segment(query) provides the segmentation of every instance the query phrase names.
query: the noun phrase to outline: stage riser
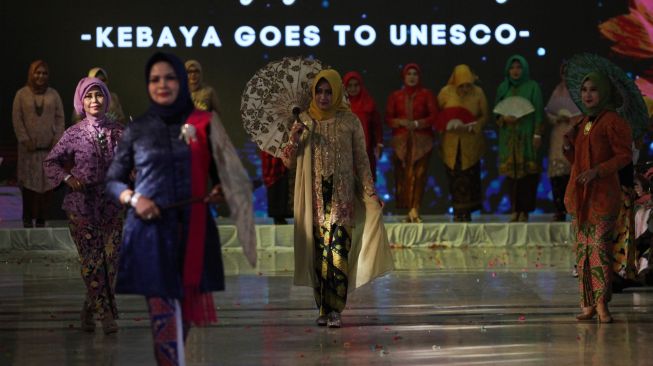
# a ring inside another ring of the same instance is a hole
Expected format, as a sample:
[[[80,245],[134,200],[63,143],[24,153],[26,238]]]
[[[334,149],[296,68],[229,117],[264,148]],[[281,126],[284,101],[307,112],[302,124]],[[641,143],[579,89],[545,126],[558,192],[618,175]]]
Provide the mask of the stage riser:
[[[541,246],[570,245],[573,241],[570,223],[515,223],[511,224],[499,223],[433,223],[417,224],[387,223],[386,228],[390,242],[393,247],[418,248],[441,247],[456,247],[478,245],[495,247],[512,246]],[[76,250],[67,228],[63,227],[50,228],[28,229],[17,228],[11,229],[0,229],[0,252],[12,252],[42,250]],[[293,250],[293,225],[256,225],[258,250]],[[240,248],[235,225],[218,225],[222,248],[226,250],[233,250]]]

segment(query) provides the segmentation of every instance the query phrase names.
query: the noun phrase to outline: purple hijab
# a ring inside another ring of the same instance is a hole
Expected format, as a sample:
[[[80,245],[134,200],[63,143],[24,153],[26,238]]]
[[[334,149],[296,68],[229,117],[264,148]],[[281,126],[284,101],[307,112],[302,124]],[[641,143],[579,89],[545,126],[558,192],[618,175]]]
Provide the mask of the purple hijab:
[[[97,78],[85,77],[80,80],[76,88],[74,99],[74,109],[81,117],[95,123],[105,120],[105,116],[104,115],[98,118],[91,116],[86,116],[83,105],[83,100],[86,93],[93,87],[98,87],[104,96],[104,112],[107,113],[111,100],[111,95],[106,84]]]

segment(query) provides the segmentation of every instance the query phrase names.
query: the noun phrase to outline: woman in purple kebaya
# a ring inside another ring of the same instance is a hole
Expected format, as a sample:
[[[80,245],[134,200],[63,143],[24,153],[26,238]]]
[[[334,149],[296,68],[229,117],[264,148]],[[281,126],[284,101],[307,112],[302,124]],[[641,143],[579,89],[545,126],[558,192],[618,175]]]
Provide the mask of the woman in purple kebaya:
[[[78,83],[74,97],[75,111],[82,116],[82,120],[65,131],[63,136],[50,152],[44,162],[45,172],[50,183],[56,186],[63,182],[67,184],[70,189],[65,198],[62,207],[68,214],[70,232],[79,253],[81,265],[81,273],[87,289],[86,297],[81,313],[81,326],[84,331],[93,332],[95,328],[95,314],[99,315],[105,334],[115,333],[118,329],[115,320],[118,315],[115,300],[114,284],[123,220],[123,211],[120,204],[105,194],[105,175],[113,158],[116,145],[122,134],[123,129],[122,125],[107,118],[106,115],[111,99],[107,86],[98,78],[84,78]]]

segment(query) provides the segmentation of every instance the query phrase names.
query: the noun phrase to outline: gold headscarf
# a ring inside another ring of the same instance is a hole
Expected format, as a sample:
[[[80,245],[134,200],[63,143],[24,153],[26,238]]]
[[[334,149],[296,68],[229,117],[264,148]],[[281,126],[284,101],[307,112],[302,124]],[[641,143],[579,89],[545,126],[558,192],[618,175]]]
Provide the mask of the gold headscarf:
[[[457,87],[462,84],[469,83],[474,83],[476,78],[475,77],[471,70],[468,66],[464,64],[460,64],[455,67],[448,81],[448,85],[453,85]]]
[[[189,80],[189,88],[191,92],[193,92],[202,87],[203,82],[202,73],[202,67],[200,63],[198,61],[191,59],[192,60],[187,60],[184,65],[187,72],[192,67],[196,68],[198,71],[199,75],[198,80],[196,84],[191,85]]]
[[[108,85],[108,76],[107,71],[100,67],[95,67],[91,69],[90,69],[87,76],[93,78],[97,78],[99,73],[100,74],[104,77],[104,83]]]
[[[318,73],[313,80],[311,91],[312,97],[309,109],[310,116],[320,121],[329,119],[334,117],[337,111],[341,111],[343,110],[348,111],[349,109],[344,99],[342,79],[338,72],[332,69],[325,69]],[[318,83],[321,79],[325,79],[330,85],[332,89],[332,101],[330,107],[326,110],[320,109],[315,102],[315,92]]]

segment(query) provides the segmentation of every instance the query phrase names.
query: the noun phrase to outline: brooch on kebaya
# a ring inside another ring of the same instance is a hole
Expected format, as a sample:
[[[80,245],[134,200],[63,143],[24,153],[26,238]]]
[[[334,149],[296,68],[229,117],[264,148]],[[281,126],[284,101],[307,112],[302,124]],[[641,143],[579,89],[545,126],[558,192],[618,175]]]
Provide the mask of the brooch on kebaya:
[[[183,139],[188,145],[192,142],[196,141],[197,137],[196,136],[196,128],[192,125],[187,123],[183,125],[182,126],[180,132],[179,139]]]

